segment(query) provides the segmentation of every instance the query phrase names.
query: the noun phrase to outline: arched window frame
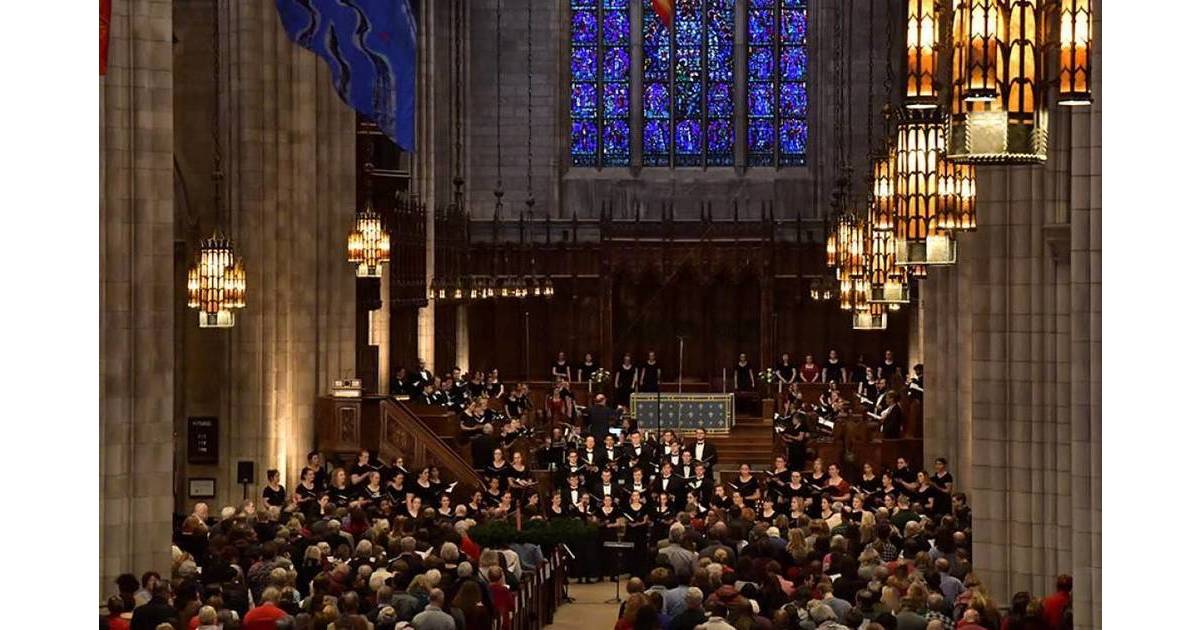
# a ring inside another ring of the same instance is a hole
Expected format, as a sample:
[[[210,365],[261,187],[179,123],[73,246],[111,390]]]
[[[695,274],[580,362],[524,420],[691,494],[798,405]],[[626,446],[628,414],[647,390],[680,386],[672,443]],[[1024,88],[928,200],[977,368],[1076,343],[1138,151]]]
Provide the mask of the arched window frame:
[[[808,124],[808,93],[807,0],[676,0],[674,22],[669,29],[654,12],[652,0],[570,0],[570,155],[573,166],[604,168],[629,166],[662,167],[790,167],[806,165]],[[594,40],[579,40],[580,22],[597,24]],[[638,28],[617,34],[613,24]]]

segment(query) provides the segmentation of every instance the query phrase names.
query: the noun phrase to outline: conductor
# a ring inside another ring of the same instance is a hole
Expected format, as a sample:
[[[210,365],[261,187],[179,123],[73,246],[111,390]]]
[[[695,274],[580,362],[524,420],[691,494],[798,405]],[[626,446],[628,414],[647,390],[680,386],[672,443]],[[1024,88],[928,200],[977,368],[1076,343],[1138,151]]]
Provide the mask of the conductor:
[[[593,403],[586,411],[588,418],[588,429],[590,434],[594,436],[599,440],[608,434],[609,429],[614,425],[614,421],[618,416],[617,410],[608,407],[606,403],[606,398],[603,394],[599,394],[594,397]]]

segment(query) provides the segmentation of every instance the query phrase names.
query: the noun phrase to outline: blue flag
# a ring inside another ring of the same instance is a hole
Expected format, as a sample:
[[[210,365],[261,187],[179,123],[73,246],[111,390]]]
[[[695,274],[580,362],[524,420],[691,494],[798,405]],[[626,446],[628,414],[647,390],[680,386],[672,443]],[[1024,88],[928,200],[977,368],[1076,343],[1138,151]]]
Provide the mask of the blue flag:
[[[322,57],[330,67],[335,88],[343,100],[357,111],[375,122],[384,134],[405,151],[414,150],[415,69],[417,52],[416,23],[409,0],[275,0],[283,27],[292,41]]]

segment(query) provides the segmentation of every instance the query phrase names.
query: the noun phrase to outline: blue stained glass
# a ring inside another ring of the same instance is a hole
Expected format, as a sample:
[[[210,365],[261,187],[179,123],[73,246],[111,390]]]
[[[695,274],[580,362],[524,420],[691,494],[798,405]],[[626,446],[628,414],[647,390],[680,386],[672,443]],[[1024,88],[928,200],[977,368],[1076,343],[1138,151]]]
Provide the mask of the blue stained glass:
[[[723,10],[727,10],[731,12],[736,8],[736,0],[707,0],[706,5],[710,10],[718,9]]]
[[[774,8],[776,0],[750,0],[750,6],[756,8]]]
[[[597,113],[597,100],[598,94],[596,85],[592,83],[572,83],[571,108],[571,115],[574,117],[594,117]]]
[[[585,154],[594,156],[598,147],[598,136],[597,125],[594,121],[588,120],[572,120],[571,137],[572,154],[579,155]]]
[[[807,128],[805,122],[801,120],[782,120],[780,128],[780,148],[782,153],[793,154],[802,154],[806,151],[807,135]]]
[[[807,52],[805,48],[796,46],[786,46],[781,49],[780,58],[780,70],[781,78],[785,80],[802,80],[806,78],[807,70]]]
[[[606,9],[627,9],[629,5],[629,0],[603,0],[603,7]],[[593,2],[595,0],[589,0]]]
[[[707,41],[710,46],[732,44],[734,32],[733,19],[733,14],[722,11],[713,10],[709,10],[707,16]]]
[[[614,120],[607,123],[604,129],[603,148],[606,164],[628,164],[629,146],[629,127],[626,120]]]
[[[658,80],[665,81],[670,79],[670,49],[665,46],[660,47],[645,47],[644,52],[643,75],[645,80]]]
[[[604,113],[606,118],[621,117],[629,116],[629,85],[626,83],[610,83],[604,85],[603,95],[604,101]]]
[[[780,112],[781,116],[793,118],[801,118],[806,117],[807,111],[807,98],[806,85],[802,83],[794,83],[786,82],[781,84],[780,89]]]
[[[782,0],[782,6],[790,8],[804,8],[807,4],[807,0]]]
[[[598,40],[598,27],[596,15],[591,12],[576,12],[572,17],[572,32],[571,41],[575,44],[595,44]]]
[[[628,14],[626,12],[610,11],[604,12],[604,43],[607,45],[617,45],[625,43],[628,41],[630,26]]]
[[[767,120],[750,120],[747,126],[747,135],[748,147],[750,151],[758,153],[769,152],[773,150],[775,131],[773,121]]]
[[[708,122],[707,131],[707,148],[710,153],[731,153],[733,149],[733,141],[734,133],[732,121],[728,120],[712,120]]]
[[[699,46],[701,43],[701,37],[703,30],[702,24],[698,15],[685,18],[682,16],[677,17],[675,23],[675,36],[676,44],[680,46]]]
[[[573,8],[592,8],[596,6],[598,0],[571,0],[570,5]]]
[[[806,35],[806,29],[807,25],[806,12],[795,10],[783,10],[781,13],[781,24],[782,32],[781,41],[791,43],[803,43]]]
[[[708,79],[711,81],[733,81],[733,51],[732,46],[721,46],[707,48],[708,60]]]
[[[648,3],[643,10],[643,45],[666,46],[670,44],[670,30],[654,12],[653,8]]]
[[[670,98],[668,85],[663,83],[648,83],[643,86],[643,113],[646,118],[670,118]]]
[[[770,117],[774,115],[774,85],[769,84],[750,84],[748,91],[748,115],[751,117]]]
[[[748,68],[749,80],[754,81],[769,81],[773,79],[774,61],[773,49],[765,47],[752,47],[749,52],[748,59]]]
[[[597,52],[595,48],[585,47],[577,47],[572,49],[571,54],[571,70],[572,78],[578,81],[596,80],[597,76],[597,64],[596,62]]]
[[[714,118],[731,117],[734,111],[733,98],[733,86],[728,83],[713,83],[708,85],[707,98],[706,104],[708,115]]]
[[[646,153],[661,154],[665,154],[669,152],[670,132],[670,125],[669,121],[663,120],[647,120],[644,126],[643,141],[643,151]]]
[[[701,85],[697,82],[690,83],[677,83],[675,97],[675,116],[678,118],[697,118],[701,116]]]
[[[701,78],[701,57],[699,48],[676,48],[675,71],[675,78],[676,82],[684,82],[699,81]]]
[[[675,143],[676,153],[683,153],[688,154],[699,153],[702,140],[700,130],[700,122],[696,120],[681,120],[676,123]]]
[[[624,81],[628,80],[630,67],[630,54],[627,48],[610,48],[605,51],[604,62],[604,79],[607,81]]]
[[[773,43],[774,37],[774,15],[773,11],[754,10],[749,12],[748,28],[749,42],[759,44],[769,44]]]

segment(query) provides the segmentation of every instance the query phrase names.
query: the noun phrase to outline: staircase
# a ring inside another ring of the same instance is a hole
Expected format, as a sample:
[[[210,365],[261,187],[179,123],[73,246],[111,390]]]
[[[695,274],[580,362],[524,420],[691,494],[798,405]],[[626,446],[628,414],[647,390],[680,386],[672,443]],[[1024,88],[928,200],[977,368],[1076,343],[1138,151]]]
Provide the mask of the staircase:
[[[753,416],[738,416],[729,433],[725,435],[710,434],[708,438],[717,448],[719,457],[718,471],[735,471],[743,463],[749,464],[754,470],[762,470],[771,466],[775,454],[771,420]]]
[[[461,500],[482,485],[482,479],[466,460],[403,403],[390,399],[383,399],[381,403],[381,432],[379,452],[382,457],[391,458],[398,454],[403,454],[411,471],[427,466],[437,466],[442,473],[441,479],[446,482],[459,482],[454,494],[456,500]]]

